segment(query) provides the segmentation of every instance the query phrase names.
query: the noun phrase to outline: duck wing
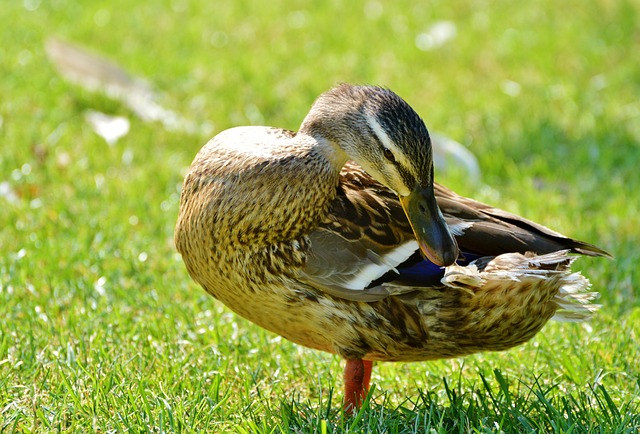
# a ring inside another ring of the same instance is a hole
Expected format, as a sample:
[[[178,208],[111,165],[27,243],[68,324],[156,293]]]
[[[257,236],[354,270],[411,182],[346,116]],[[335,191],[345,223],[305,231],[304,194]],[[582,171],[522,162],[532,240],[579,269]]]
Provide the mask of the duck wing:
[[[390,295],[390,290],[379,285],[371,285],[386,274],[399,276],[398,267],[411,258],[420,249],[411,228],[397,197],[394,193],[374,180],[356,164],[350,162],[342,169],[336,196],[325,218],[316,230],[309,234],[310,247],[300,280],[335,296],[357,301],[374,301]]]
[[[305,267],[301,270],[300,281],[337,297],[357,301],[376,301],[388,296],[410,292],[425,287],[442,286],[441,280],[445,270],[423,258],[408,221],[395,193],[373,179],[357,164],[349,162],[342,170],[336,196],[324,220],[309,236],[310,246]],[[436,198],[450,229],[455,236],[462,254],[457,264],[462,265],[480,258],[485,264],[495,256],[505,253],[519,253],[532,252],[543,254],[564,250],[592,256],[610,256],[607,252],[589,244],[566,237],[543,226],[497,208],[460,196],[443,186],[435,185]]]
[[[609,253],[593,245],[567,237],[542,225],[495,207],[462,196],[437,183],[434,187],[437,202],[447,222],[451,226],[464,227],[463,233],[457,237],[458,244],[464,252],[493,256],[505,253],[517,252],[522,253],[529,251],[544,254],[566,249],[573,253],[591,256],[599,256],[612,257]]]

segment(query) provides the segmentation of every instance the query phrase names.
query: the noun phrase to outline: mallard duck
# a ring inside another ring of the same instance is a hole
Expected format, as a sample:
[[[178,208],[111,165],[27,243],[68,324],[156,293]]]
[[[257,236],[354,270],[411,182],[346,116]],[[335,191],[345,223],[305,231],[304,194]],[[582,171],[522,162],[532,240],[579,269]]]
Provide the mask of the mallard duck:
[[[568,238],[545,227],[499,209],[460,196],[434,182],[431,143],[425,123],[405,101],[387,88],[341,84],[318,97],[297,132],[271,127],[238,127],[223,131],[206,144],[196,156],[184,180],[174,241],[192,278],[209,293],[239,315],[295,343],[346,358],[344,407],[347,412],[359,407],[368,390],[373,361],[419,361],[462,356],[481,351],[505,350],[530,340],[552,316],[576,321],[588,318],[596,308],[587,278],[569,270],[575,254],[608,257],[608,253],[590,244]]]

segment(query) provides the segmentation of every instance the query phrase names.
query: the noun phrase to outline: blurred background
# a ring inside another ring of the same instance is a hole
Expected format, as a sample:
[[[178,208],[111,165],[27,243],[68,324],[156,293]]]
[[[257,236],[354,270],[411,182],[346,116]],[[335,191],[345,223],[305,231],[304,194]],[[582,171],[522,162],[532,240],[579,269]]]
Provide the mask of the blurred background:
[[[338,360],[284,343],[233,316],[190,281],[173,247],[172,238],[182,177],[196,152],[214,134],[236,125],[270,125],[296,130],[316,96],[341,81],[389,86],[413,106],[433,132],[455,141],[475,156],[478,174],[455,159],[445,161],[435,178],[460,193],[514,212],[613,252],[615,261],[583,259],[575,263],[601,293],[602,313],[586,328],[549,325],[542,340],[508,354],[470,357],[466,368],[481,371],[497,366],[520,375],[525,358],[518,351],[535,352],[539,370],[555,380],[564,376],[578,389],[601,370],[608,372],[613,400],[624,403],[636,396],[640,293],[638,288],[640,177],[640,4],[637,0],[554,1],[335,1],[123,1],[28,0],[4,2],[0,38],[0,344],[0,407],[15,427],[28,426],[26,420],[58,420],[70,411],[69,389],[94,398],[95,408],[136,408],[136,399],[111,402],[91,394],[98,389],[99,366],[131,366],[112,370],[114,384],[148,380],[150,393],[161,396],[157,383],[177,384],[193,391],[192,377],[228,384],[229,390],[245,383],[246,397],[255,396],[256,386],[223,361],[231,358],[269,386],[272,400],[301,391],[304,398],[332,386]],[[464,368],[444,361],[426,366],[387,365],[377,372],[383,389],[405,390],[395,382],[438,388],[441,377]],[[274,358],[262,360],[251,350],[268,346]],[[52,409],[45,417],[30,409],[37,403]],[[310,368],[316,382],[302,380]],[[72,367],[84,360],[85,374]],[[270,377],[283,364],[282,377]],[[149,416],[163,411],[152,406]],[[579,354],[563,359],[562,352]]]

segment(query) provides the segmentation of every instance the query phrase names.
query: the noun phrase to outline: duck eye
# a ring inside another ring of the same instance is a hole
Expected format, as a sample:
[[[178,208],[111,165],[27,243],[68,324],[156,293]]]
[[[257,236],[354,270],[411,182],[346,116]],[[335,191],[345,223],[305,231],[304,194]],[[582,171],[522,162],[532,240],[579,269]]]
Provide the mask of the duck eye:
[[[391,150],[385,147],[383,151],[385,158],[391,162],[395,162],[395,158]]]

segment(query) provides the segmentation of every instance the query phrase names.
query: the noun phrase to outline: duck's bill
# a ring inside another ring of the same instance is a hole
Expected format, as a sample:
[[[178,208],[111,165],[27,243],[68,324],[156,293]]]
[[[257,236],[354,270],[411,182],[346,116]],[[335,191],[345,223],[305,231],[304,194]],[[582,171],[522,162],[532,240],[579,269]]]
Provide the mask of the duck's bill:
[[[398,197],[408,218],[421,250],[428,260],[439,266],[448,266],[455,262],[459,253],[457,244],[448,227],[437,205],[433,190],[433,187],[429,188],[416,187],[408,196]]]

